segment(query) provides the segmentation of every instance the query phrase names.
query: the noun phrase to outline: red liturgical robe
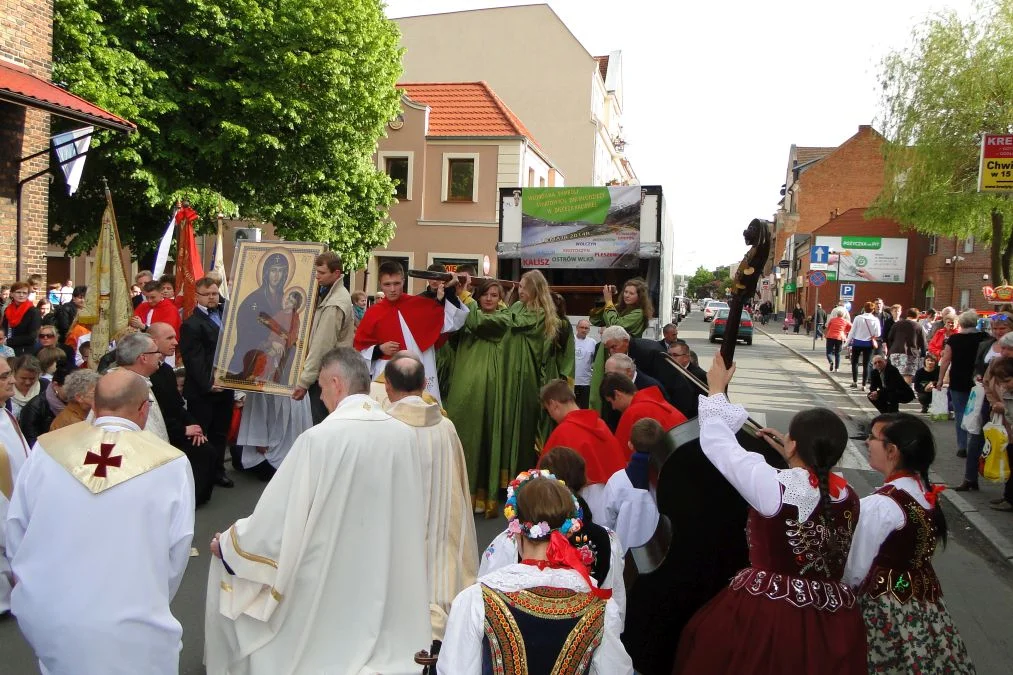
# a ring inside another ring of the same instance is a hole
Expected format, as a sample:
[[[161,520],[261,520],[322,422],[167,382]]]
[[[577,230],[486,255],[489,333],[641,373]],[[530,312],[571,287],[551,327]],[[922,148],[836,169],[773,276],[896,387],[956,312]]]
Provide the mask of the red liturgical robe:
[[[359,351],[391,341],[399,342],[401,351],[408,348],[402,329],[399,313],[403,317],[419,350],[423,352],[435,345],[441,334],[444,324],[444,307],[436,301],[425,297],[402,294],[396,302],[385,300],[376,303],[367,310],[356,331],[354,341],[354,348]]]
[[[574,410],[567,414],[546,441],[543,454],[555,447],[568,447],[579,453],[585,459],[587,484],[606,483],[615,472],[624,469],[626,465],[625,453],[596,410]]]
[[[616,433],[616,438],[624,452],[624,456],[628,461],[632,456],[633,451],[628,446],[633,425],[640,419],[649,418],[656,420],[666,432],[687,421],[687,417],[666,401],[660,389],[656,386],[651,386],[639,391],[633,396],[631,404],[622,414]]]
[[[173,300],[164,299],[154,306],[147,302],[142,302],[135,310],[134,315],[140,319],[145,326],[149,326],[154,323],[167,323],[175,329],[178,340],[181,323],[181,319],[178,307]]]

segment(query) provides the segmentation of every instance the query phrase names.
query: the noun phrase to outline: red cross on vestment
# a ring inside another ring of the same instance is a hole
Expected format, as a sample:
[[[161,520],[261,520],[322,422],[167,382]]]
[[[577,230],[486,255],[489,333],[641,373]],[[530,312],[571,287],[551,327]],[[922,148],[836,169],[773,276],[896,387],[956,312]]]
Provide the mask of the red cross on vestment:
[[[107,466],[121,467],[122,456],[110,456],[115,444],[111,443],[101,443],[100,448],[101,455],[88,451],[83,464],[94,464],[98,465],[93,473],[93,477],[104,478],[107,476]]]

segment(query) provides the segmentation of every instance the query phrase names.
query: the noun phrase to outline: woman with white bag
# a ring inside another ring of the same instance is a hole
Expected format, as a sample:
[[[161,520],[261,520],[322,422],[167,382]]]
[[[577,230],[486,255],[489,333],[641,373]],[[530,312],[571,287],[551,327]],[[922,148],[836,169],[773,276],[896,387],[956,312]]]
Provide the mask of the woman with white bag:
[[[855,318],[847,337],[847,343],[851,350],[851,366],[853,382],[851,388],[858,388],[858,377],[857,372],[859,359],[862,359],[862,381],[861,390],[865,390],[869,370],[868,366],[872,352],[877,348],[879,339],[881,335],[881,326],[878,318],[874,314],[875,304],[867,301],[863,307],[863,313]]]

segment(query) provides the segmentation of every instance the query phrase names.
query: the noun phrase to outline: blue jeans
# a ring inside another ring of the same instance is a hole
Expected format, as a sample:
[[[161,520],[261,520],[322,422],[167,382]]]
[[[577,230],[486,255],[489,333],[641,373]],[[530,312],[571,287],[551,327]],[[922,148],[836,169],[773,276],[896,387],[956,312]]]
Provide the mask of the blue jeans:
[[[951,388],[949,391],[953,407],[955,419],[957,442],[957,449],[967,449],[967,439],[968,435],[961,425],[964,415],[964,410],[967,404],[969,398],[970,392],[962,392],[956,391]]]
[[[843,340],[827,338],[825,346],[827,360],[834,369],[839,369],[840,361],[840,353]]]

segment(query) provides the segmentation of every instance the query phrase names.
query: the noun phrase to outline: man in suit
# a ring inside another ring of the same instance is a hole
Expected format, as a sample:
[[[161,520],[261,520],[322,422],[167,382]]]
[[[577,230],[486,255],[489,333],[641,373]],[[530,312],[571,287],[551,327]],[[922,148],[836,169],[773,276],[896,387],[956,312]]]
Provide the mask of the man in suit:
[[[610,356],[616,354],[626,354],[633,360],[639,372],[654,376],[653,368],[655,359],[658,354],[664,354],[665,350],[661,345],[661,341],[657,341],[639,338],[632,338],[626,330],[620,326],[608,326],[602,333],[601,346],[607,350],[606,354]]]
[[[154,344],[155,355],[158,359],[158,365],[148,377],[151,384],[151,390],[160,411],[169,443],[186,454],[190,462],[194,480],[196,505],[206,503],[210,498],[214,483],[214,450],[207,442],[207,436],[204,429],[189,410],[178,388],[174,369],[164,361],[167,356],[175,354],[178,343],[173,325],[156,321],[148,327],[147,335]]]
[[[678,340],[668,348],[668,354],[680,365],[688,371],[704,384],[707,382],[706,371],[693,362],[691,351],[688,344],[684,341]]]
[[[663,339],[658,341],[663,350],[667,352],[671,347],[674,344],[678,341],[678,329],[677,325],[673,323],[669,323],[663,327]]]
[[[225,473],[224,462],[228,434],[233,412],[233,392],[213,386],[213,363],[224,312],[224,305],[221,301],[218,286],[212,278],[204,277],[196,283],[196,305],[194,311],[181,326],[180,351],[186,371],[183,394],[191,415],[206,433],[210,446],[206,452],[212,456],[211,484],[230,489],[235,484]]]

